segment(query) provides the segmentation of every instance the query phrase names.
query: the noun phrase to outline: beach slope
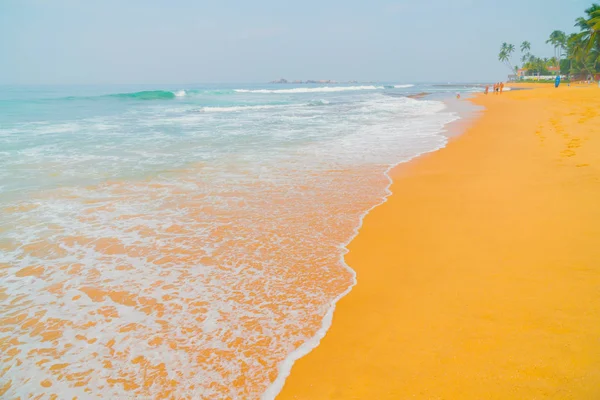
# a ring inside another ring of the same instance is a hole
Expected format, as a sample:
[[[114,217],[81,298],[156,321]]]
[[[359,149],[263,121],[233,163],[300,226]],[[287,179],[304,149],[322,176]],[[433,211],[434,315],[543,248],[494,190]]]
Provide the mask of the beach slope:
[[[600,90],[595,87],[540,88],[478,97],[472,101],[487,108],[482,117],[445,148],[392,170],[392,196],[367,216],[357,238],[351,243],[345,260],[358,273],[358,285],[338,303],[332,327],[318,348],[295,364],[279,399],[600,399]]]

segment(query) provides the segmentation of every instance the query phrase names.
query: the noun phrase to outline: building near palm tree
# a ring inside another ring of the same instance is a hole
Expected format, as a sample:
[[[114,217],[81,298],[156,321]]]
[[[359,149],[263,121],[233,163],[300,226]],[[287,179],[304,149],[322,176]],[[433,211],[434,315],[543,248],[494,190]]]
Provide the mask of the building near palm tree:
[[[560,67],[558,66],[550,66],[546,68],[552,75],[556,75],[560,74]]]
[[[517,70],[516,76],[512,75],[516,80],[531,79],[549,79],[553,78],[557,75],[560,75],[560,66],[549,66],[544,68],[543,74],[538,74],[536,70],[525,68],[521,68]]]
[[[528,76],[537,76],[533,74],[529,75],[528,72],[531,70],[527,68],[521,68],[517,70],[517,76],[519,79],[524,78]],[[547,72],[551,75],[555,76],[559,74],[560,74],[560,67],[558,66],[550,66],[545,68]]]

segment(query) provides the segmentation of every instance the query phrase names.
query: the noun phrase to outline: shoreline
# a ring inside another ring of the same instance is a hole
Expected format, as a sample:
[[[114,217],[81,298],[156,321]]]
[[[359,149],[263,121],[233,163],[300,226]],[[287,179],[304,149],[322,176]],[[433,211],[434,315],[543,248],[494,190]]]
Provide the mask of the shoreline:
[[[446,105],[449,111],[456,113],[460,116],[459,119],[446,124],[443,134],[449,139],[445,147],[451,142],[459,137],[463,134],[482,116],[485,111],[485,107],[483,106],[474,104],[472,100],[481,94],[479,93],[467,93],[462,99],[457,100],[452,97],[442,100]],[[416,161],[414,159],[408,162]]]
[[[394,182],[391,175],[392,171],[425,155],[436,152],[446,147],[451,140],[464,132],[465,127],[474,119],[481,109],[472,104],[468,107],[462,106],[449,95],[448,99],[432,99],[430,100],[443,103],[446,107],[445,112],[449,111],[457,115],[456,119],[444,125],[443,130],[438,133],[446,138],[444,145],[438,148],[415,155],[407,160],[403,160],[391,165],[384,171],[384,175],[388,182],[384,190],[385,194],[381,201],[375,204],[360,215],[358,223],[349,239],[339,247],[341,251],[340,260],[341,266],[351,273],[353,280],[350,286],[342,293],[333,300],[329,309],[323,318],[321,326],[314,336],[310,338],[299,347],[288,354],[278,367],[279,372],[276,378],[261,396],[260,400],[273,400],[277,398],[283,389],[288,378],[296,362],[318,348],[322,340],[327,334],[331,327],[338,302],[351,293],[358,283],[356,271],[346,262],[346,256],[349,251],[349,246],[359,234],[365,219],[373,210],[387,202],[392,193],[391,188]],[[428,94],[424,94],[416,97],[406,96],[418,101],[430,99],[424,99]]]
[[[381,249],[375,250],[369,247],[399,246],[392,243],[391,230],[382,235],[376,231],[383,229],[389,216],[381,217],[391,208],[394,201],[407,202],[398,192],[408,196],[407,191],[411,189],[397,186],[407,180],[418,182],[419,178],[423,179],[428,178],[430,165],[434,159],[453,159],[456,163],[461,163],[450,155],[467,141],[481,141],[479,136],[483,136],[481,125],[486,125],[486,121],[498,114],[497,107],[509,109],[517,106],[510,103],[515,96],[537,99],[541,96],[556,92],[541,88],[549,93],[541,95],[539,91],[511,91],[497,97],[478,95],[472,100],[475,104],[488,106],[491,102],[492,110],[488,109],[473,121],[466,133],[458,141],[450,135],[445,147],[416,157],[406,163],[399,163],[387,170],[386,176],[392,181],[388,188],[395,196],[388,195],[381,203],[371,209],[364,215],[359,228],[361,234],[355,236],[349,245],[345,260],[360,276],[358,285],[345,297],[340,300],[334,323],[317,349],[296,363],[278,399],[359,398],[402,398],[413,396],[417,398],[459,398],[469,398],[466,388],[451,380],[449,384],[438,390],[440,376],[421,368],[421,372],[424,376],[428,374],[432,375],[430,380],[423,380],[436,388],[415,386],[410,391],[410,384],[393,384],[394,378],[412,380],[416,379],[409,363],[402,361],[406,356],[406,352],[415,351],[408,346],[399,346],[404,352],[391,353],[399,360],[391,359],[383,353],[378,353],[381,357],[379,358],[372,354],[375,348],[381,351],[389,351],[388,347],[394,344],[389,332],[401,333],[408,330],[414,335],[419,333],[406,326],[411,324],[411,319],[404,320],[404,324],[388,324],[382,314],[378,317],[371,315],[383,312],[379,309],[372,310],[365,314],[371,297],[395,297],[389,290],[399,290],[394,286],[387,288],[386,282],[390,280],[388,276],[380,276],[369,277],[369,266],[375,265],[372,260]],[[444,374],[445,368],[440,370],[439,361],[428,353],[427,346],[421,342],[420,354],[428,363],[434,363],[437,372]],[[473,391],[473,397],[498,395],[499,392],[486,391],[485,385],[473,384],[480,392]],[[393,366],[394,373],[384,373],[378,377],[368,372],[368,368],[385,371],[386,366]],[[414,296],[424,296],[416,288],[404,287],[401,281],[396,280],[402,288],[411,291]],[[427,320],[428,315],[421,316],[421,323],[443,325],[434,319]],[[360,315],[380,328],[368,328],[369,324],[364,321],[358,322]],[[455,249],[448,248],[444,250],[453,254],[456,263],[460,260]],[[368,246],[361,245],[370,234],[375,238]],[[420,275],[417,271],[403,270],[402,275]],[[404,255],[394,262],[400,266],[409,264],[403,261]],[[456,354],[445,362],[451,364],[453,359],[460,359],[461,354]],[[410,309],[405,303],[399,306],[410,315]],[[427,271],[426,276],[431,279],[435,276],[435,271]],[[580,101],[572,90],[569,94],[576,102]],[[412,366],[416,368],[424,362],[415,360]],[[361,252],[368,254],[369,263],[365,263],[365,255],[357,254]],[[440,318],[453,319],[452,313]],[[453,308],[454,312],[463,313],[463,309]],[[461,331],[467,326],[453,326]],[[388,318],[396,314],[387,310]],[[446,339],[438,338],[440,342],[448,344]],[[419,246],[424,250],[423,243],[413,242]],[[380,306],[388,307],[389,299]],[[426,280],[419,282],[425,286],[429,285]],[[367,331],[371,334],[365,336],[361,330]],[[325,378],[328,372],[333,376],[329,379]],[[435,308],[427,309],[436,315]],[[468,281],[474,280],[469,276],[464,278]],[[411,336],[417,342],[419,336]],[[432,340],[430,344],[435,347],[436,343]],[[474,305],[467,302],[467,308]],[[401,216],[407,217],[406,210]],[[418,203],[410,203],[418,208]],[[450,296],[449,301],[457,301]],[[437,164],[433,169],[440,170]],[[406,302],[410,299],[401,296]],[[370,343],[378,341],[372,337],[378,338],[379,343]],[[474,290],[471,286],[465,290]],[[437,333],[446,334],[446,330]],[[449,273],[448,268],[442,272]],[[378,260],[385,263],[384,258]],[[437,289],[445,289],[443,285]],[[467,157],[472,154],[466,152]],[[481,158],[481,154],[474,157]],[[379,241],[386,241],[382,245]],[[443,352],[443,345],[439,350]],[[451,226],[455,229],[460,226]],[[492,332],[486,334],[493,336]],[[438,224],[433,223],[433,228]],[[475,330],[474,335],[479,334]],[[412,379],[407,377],[412,375]]]

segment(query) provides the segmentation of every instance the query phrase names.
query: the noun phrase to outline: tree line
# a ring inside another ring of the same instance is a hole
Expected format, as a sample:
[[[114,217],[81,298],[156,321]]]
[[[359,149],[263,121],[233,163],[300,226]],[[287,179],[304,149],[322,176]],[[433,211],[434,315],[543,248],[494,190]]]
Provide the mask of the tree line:
[[[548,68],[553,67],[559,67],[561,75],[574,76],[594,76],[600,73],[600,4],[593,3],[585,12],[585,16],[576,19],[574,27],[579,28],[579,32],[568,34],[557,29],[551,33],[546,43],[552,45],[554,49],[554,57],[546,58],[541,58],[531,54],[531,43],[525,40],[520,46],[522,68],[527,70],[528,75],[549,75]],[[513,66],[511,59],[516,50],[515,46],[505,42],[501,47],[498,59],[514,72],[518,71],[519,65]]]

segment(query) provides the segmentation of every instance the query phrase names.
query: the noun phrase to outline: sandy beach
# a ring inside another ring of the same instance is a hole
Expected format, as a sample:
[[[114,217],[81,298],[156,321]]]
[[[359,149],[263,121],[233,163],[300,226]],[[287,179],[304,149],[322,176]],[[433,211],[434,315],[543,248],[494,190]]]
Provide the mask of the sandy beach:
[[[536,85],[534,89],[477,97],[471,101],[487,109],[462,135],[451,140],[447,147],[392,170],[392,196],[367,216],[358,236],[349,246],[346,262],[357,272],[358,285],[338,303],[330,331],[315,350],[295,364],[278,399],[600,399],[600,185],[600,88]]]

